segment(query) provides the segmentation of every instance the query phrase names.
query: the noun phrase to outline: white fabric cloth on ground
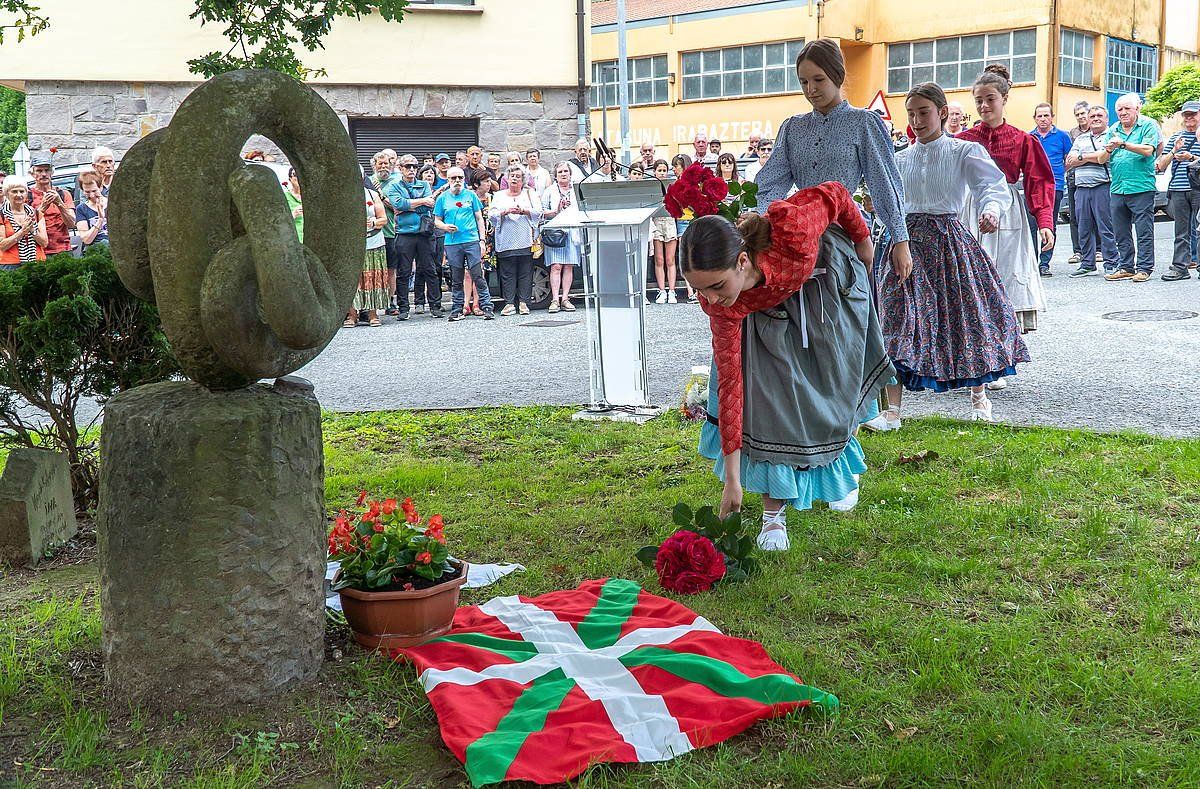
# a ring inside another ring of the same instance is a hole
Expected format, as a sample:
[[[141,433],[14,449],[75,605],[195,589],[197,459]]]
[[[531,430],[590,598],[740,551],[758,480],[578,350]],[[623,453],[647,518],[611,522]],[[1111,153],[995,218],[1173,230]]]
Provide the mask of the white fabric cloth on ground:
[[[467,578],[463,588],[479,588],[491,585],[503,577],[512,573],[526,570],[522,564],[480,564],[468,563]],[[328,561],[325,575],[326,587],[326,607],[335,610],[341,611],[341,603],[339,594],[335,591],[330,591],[329,586],[340,567],[340,563],[336,561]]]

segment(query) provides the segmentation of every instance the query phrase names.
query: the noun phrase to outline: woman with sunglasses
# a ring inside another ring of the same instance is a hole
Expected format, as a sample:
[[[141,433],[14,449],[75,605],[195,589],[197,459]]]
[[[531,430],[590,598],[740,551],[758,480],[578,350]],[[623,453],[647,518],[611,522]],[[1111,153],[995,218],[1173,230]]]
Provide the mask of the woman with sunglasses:
[[[733,154],[727,153],[723,153],[719,155],[717,162],[717,173],[727,184],[732,183],[740,183],[742,180],[738,171],[737,161]]]

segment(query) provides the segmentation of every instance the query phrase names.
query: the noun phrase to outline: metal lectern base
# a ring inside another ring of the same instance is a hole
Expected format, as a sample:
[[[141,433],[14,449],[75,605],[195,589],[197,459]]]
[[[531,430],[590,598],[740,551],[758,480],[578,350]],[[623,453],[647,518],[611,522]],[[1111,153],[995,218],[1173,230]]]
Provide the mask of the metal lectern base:
[[[597,404],[576,412],[572,417],[572,421],[613,421],[643,424],[663,414],[666,409],[661,406],[612,406],[605,404]]]

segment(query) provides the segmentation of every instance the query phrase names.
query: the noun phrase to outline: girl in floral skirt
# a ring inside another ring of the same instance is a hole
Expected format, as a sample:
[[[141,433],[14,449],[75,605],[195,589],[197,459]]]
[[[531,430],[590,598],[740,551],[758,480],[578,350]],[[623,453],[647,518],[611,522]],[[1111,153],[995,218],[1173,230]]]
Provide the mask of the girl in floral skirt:
[[[888,385],[888,423],[899,427],[902,386],[913,391],[970,387],[973,420],[992,421],[992,409],[983,385],[1015,372],[1015,364],[1030,360],[1012,304],[1008,298],[995,265],[958,216],[970,197],[979,214],[971,219],[981,234],[994,233],[1011,200],[1004,176],[981,145],[944,134],[948,103],[942,89],[934,83],[921,83],[908,92],[906,101],[909,123],[918,138],[916,143],[895,156],[904,187],[906,220],[913,262],[912,276],[902,283],[888,266],[877,260],[874,271],[884,343],[901,383]]]

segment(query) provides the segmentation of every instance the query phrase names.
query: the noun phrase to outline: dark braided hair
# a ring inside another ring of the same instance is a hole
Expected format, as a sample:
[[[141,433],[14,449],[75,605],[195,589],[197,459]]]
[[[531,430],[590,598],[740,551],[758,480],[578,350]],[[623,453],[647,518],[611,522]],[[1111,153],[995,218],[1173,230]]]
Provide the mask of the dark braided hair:
[[[742,252],[748,253],[752,260],[771,245],[771,226],[766,218],[753,212],[741,216],[736,226],[727,219],[719,215],[704,216],[692,221],[680,240],[680,255],[681,269],[685,275],[691,271],[713,271],[733,268]]]

